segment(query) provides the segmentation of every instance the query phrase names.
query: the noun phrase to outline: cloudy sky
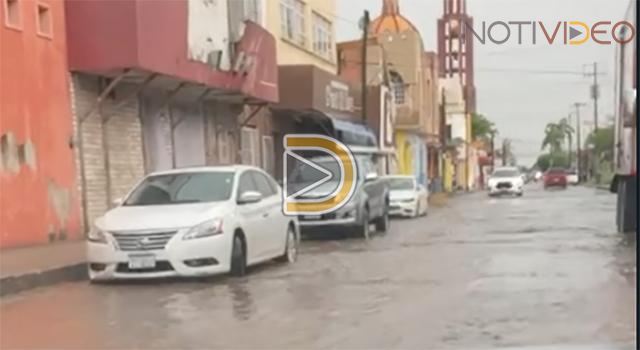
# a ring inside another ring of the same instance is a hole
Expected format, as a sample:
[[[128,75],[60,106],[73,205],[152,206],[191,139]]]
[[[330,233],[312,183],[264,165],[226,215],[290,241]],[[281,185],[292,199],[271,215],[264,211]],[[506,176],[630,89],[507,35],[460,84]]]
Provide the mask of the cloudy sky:
[[[598,62],[599,70],[604,74],[599,77],[601,88],[601,99],[599,109],[599,121],[601,125],[607,123],[607,116],[613,114],[614,68],[615,51],[613,46],[598,45],[590,41],[580,46],[550,45],[539,36],[537,45],[528,44],[518,45],[517,40],[513,40],[503,45],[475,43],[476,86],[479,112],[484,114],[496,123],[502,136],[512,139],[518,161],[524,165],[532,165],[539,153],[544,128],[547,123],[568,116],[574,102],[586,102],[586,107],[582,111],[582,118],[587,123],[593,119],[593,105],[588,92],[593,78],[583,77],[582,72],[591,70],[592,62]],[[551,29],[559,21],[581,21],[590,24],[600,21],[616,22],[623,19],[629,2],[624,0],[467,0],[468,11],[477,25],[483,21],[543,21]],[[400,10],[421,32],[426,49],[435,51],[437,44],[437,20],[442,14],[442,0],[400,0]],[[366,8],[374,19],[381,11],[382,0],[338,0],[336,19],[338,41],[359,38],[358,20]],[[549,71],[562,71],[570,74],[544,73]],[[585,124],[583,134],[592,126]]]

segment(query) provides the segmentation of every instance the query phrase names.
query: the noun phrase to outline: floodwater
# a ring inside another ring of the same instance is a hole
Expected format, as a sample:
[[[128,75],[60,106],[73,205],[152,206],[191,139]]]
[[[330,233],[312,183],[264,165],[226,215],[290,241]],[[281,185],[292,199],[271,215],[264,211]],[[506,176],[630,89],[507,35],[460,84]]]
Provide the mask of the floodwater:
[[[580,187],[547,192],[532,183],[523,198],[489,198],[484,192],[453,196],[444,207],[433,208],[426,218],[393,220],[391,232],[366,241],[358,239],[329,239],[302,242],[300,260],[292,266],[270,264],[252,269],[245,279],[220,278],[204,281],[162,281],[93,286],[85,282],[63,284],[1,299],[0,304],[0,348],[144,349],[195,348],[276,349],[496,349],[635,349],[636,332],[636,260],[635,237],[614,233],[615,198],[606,192]]]

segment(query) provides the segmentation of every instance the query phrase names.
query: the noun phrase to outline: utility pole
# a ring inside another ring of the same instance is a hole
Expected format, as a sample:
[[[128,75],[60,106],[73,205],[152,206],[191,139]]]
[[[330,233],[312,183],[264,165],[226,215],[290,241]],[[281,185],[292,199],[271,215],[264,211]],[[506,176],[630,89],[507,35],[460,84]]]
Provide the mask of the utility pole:
[[[579,179],[583,179],[581,177],[581,127],[580,108],[586,104],[584,103],[575,102],[574,106],[576,110],[576,130],[577,142],[576,149],[577,153],[576,162],[577,171]]]
[[[570,169],[573,165],[572,152],[572,138],[571,133],[568,133],[568,162]],[[568,118],[567,120],[569,125],[571,124],[572,114],[573,113],[569,113]]]
[[[593,76],[593,84],[591,87],[591,97],[594,102],[594,129],[597,133],[599,124],[598,121],[598,106],[599,94],[598,71],[598,63],[593,61],[593,72],[589,73],[585,73],[585,76],[588,77]]]
[[[502,143],[502,166],[506,166],[507,164],[507,139],[504,139]]]
[[[491,132],[491,172],[493,172],[495,168],[495,133],[496,133],[494,129],[492,129]]]
[[[361,105],[361,110],[362,114],[361,116],[363,124],[367,125],[367,57],[368,35],[369,25],[370,21],[369,12],[365,10],[362,22],[363,38],[362,36],[361,77],[362,90]]]

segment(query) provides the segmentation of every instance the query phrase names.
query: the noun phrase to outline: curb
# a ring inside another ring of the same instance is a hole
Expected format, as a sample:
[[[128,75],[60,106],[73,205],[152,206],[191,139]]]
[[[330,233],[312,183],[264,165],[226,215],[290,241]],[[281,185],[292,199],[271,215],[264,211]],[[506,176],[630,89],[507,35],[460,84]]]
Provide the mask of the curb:
[[[85,262],[49,270],[28,273],[18,276],[11,276],[0,279],[0,298],[9,295],[40,287],[49,286],[59,283],[84,280],[88,278],[87,271]]]

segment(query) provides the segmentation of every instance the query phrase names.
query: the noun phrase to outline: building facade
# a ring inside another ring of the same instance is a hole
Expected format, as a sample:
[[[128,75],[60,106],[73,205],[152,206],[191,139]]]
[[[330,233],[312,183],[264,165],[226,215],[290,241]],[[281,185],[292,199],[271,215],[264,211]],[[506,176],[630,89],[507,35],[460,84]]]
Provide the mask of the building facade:
[[[261,166],[273,172],[274,154],[268,104],[278,102],[278,84],[276,66],[276,42],[271,34],[253,20],[260,21],[258,1],[216,1],[200,0],[151,2],[143,0],[127,0],[119,1],[97,0],[89,1],[67,0],[66,7],[69,47],[69,60],[76,135],[79,189],[83,206],[83,222],[88,226],[145,173],[179,167],[224,164],[241,162]]]
[[[265,26],[273,35],[276,39],[277,45],[277,62],[281,65],[312,65],[331,73],[336,74],[336,54],[334,16],[336,12],[336,0],[263,0],[266,7]]]
[[[80,202],[76,185],[73,143],[73,132],[68,82],[67,53],[64,2],[52,0],[31,1],[13,0],[3,0],[0,5],[0,109],[0,249],[78,239],[82,237],[80,226]]]
[[[396,106],[390,84],[390,66],[383,47],[378,43],[377,38],[367,40],[366,83],[367,94],[366,98],[365,123],[375,132],[383,163],[381,167],[388,175],[398,172],[398,161],[396,156],[395,137]],[[362,88],[362,40],[338,43],[338,75],[351,83],[356,93],[354,97],[354,110],[362,114],[363,99]]]
[[[370,33],[383,48],[386,53],[390,68],[389,73],[390,85],[396,106],[395,133],[396,150],[398,161],[398,169],[401,174],[415,175],[421,185],[428,186],[427,172],[428,163],[427,150],[427,140],[430,129],[430,115],[429,111],[432,107],[427,104],[427,79],[428,75],[425,70],[423,55],[424,48],[421,36],[415,26],[400,13],[399,5],[397,0],[384,0],[381,14],[373,20],[370,26]]]

